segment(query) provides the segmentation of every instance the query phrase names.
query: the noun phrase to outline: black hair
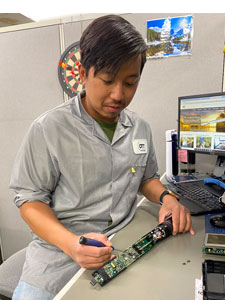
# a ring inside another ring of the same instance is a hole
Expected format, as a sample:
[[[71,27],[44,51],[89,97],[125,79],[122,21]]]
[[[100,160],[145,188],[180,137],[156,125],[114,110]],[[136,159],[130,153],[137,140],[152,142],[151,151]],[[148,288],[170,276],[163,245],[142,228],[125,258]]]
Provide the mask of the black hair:
[[[94,66],[94,76],[101,70],[104,70],[114,75],[118,72],[121,66],[127,61],[133,57],[137,57],[141,54],[142,60],[140,73],[142,70],[146,61],[146,55],[147,47],[141,34],[137,31],[135,27],[122,17],[117,15],[107,15],[96,19],[86,28],[82,35],[80,40],[81,62],[85,69],[87,77],[90,68]]]

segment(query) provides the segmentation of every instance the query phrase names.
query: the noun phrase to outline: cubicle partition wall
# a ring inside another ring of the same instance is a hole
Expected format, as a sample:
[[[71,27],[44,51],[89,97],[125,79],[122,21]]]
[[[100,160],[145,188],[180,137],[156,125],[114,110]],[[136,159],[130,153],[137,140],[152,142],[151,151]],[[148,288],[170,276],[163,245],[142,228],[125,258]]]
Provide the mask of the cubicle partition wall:
[[[10,176],[15,157],[25,133],[33,120],[39,115],[45,111],[61,103],[63,94],[57,79],[57,61],[60,55],[58,25],[54,25],[8,32],[4,33],[0,33],[0,47],[1,51],[0,60],[0,84],[1,88],[0,97],[0,162],[0,179],[0,230],[2,245],[2,253],[4,260],[18,250],[24,247],[32,239],[28,228],[19,216],[19,211],[15,206],[13,202],[13,193],[8,189]]]
[[[24,135],[33,120],[45,111],[59,104],[64,101],[63,93],[58,80],[57,69],[62,50],[80,38],[82,32],[96,15],[77,15],[72,17],[52,21],[5,28],[0,31],[0,83],[1,87],[0,100],[0,179],[0,232],[2,244],[3,258],[7,258],[18,250],[26,246],[31,239],[29,229],[20,218],[18,209],[13,205],[13,194],[8,188],[11,171],[15,157]],[[178,96],[222,91],[223,87],[224,37],[225,14],[192,14],[194,21],[194,32],[192,50],[192,55],[148,60],[144,69],[139,87],[133,101],[130,105],[130,109],[134,110],[151,124],[155,147],[157,154],[160,173],[165,172],[165,129],[177,128],[177,100]],[[191,14],[167,14],[123,14],[142,34],[146,39],[146,21],[159,18],[172,17]]]

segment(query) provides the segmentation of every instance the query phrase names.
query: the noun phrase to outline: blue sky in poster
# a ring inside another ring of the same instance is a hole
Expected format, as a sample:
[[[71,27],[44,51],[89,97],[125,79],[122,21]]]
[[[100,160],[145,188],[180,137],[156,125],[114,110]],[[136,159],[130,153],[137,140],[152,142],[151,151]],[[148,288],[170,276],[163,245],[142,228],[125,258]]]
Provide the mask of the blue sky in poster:
[[[169,18],[171,22],[171,29],[173,29],[175,33],[176,32],[186,25],[188,24],[190,25],[192,20],[192,16],[181,16],[183,17],[179,17]],[[162,28],[164,24],[166,19],[156,19],[158,20],[153,20],[147,21],[147,28],[151,28],[156,31],[161,31]]]

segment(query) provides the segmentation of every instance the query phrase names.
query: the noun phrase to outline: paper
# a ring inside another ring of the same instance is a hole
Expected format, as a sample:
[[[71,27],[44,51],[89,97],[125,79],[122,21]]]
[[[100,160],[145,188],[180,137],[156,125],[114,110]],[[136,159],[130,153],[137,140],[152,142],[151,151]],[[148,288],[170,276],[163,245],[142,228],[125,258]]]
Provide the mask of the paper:
[[[186,163],[188,162],[188,154],[187,150],[184,150],[178,149],[178,161]]]
[[[203,287],[202,280],[203,279],[195,279],[195,300],[203,300],[203,290],[202,285]]]

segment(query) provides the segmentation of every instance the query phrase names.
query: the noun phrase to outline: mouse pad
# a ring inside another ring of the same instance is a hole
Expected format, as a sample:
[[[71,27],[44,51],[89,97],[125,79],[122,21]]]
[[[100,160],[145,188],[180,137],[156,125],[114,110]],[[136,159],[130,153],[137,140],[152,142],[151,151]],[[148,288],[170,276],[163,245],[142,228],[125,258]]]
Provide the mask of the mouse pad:
[[[210,217],[214,215],[225,215],[225,213],[214,213],[216,214],[211,214],[205,215],[205,233],[210,233],[221,234],[225,234],[225,228],[221,228],[211,225],[210,221]]]

